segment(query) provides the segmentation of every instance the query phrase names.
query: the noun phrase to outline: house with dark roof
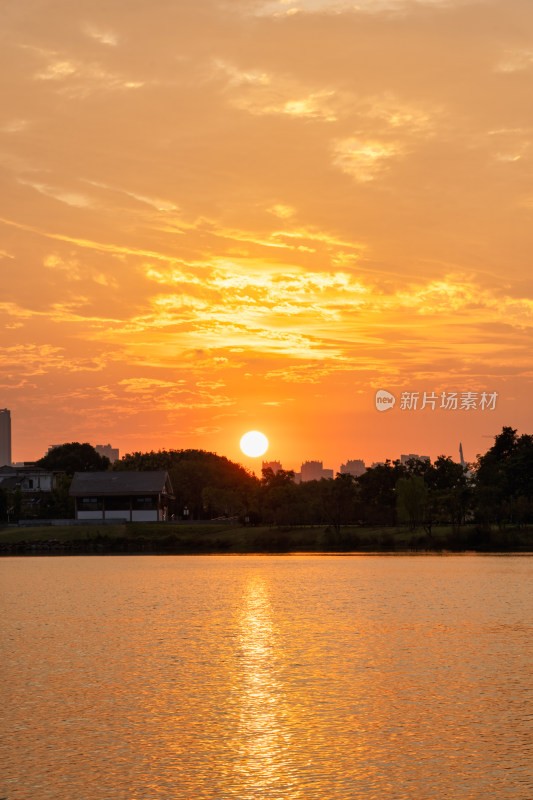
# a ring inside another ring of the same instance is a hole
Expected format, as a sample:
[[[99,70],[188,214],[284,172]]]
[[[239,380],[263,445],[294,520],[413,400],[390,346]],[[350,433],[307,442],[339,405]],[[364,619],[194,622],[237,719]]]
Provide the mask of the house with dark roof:
[[[77,520],[107,520],[112,519],[130,521],[163,521],[167,519],[169,501],[174,499],[173,488],[167,471],[108,471],[106,472],[75,472],[69,494],[75,499],[75,516]]]
[[[62,473],[58,470],[53,471],[33,466],[16,467],[14,466],[2,466],[0,469],[0,487],[6,489],[11,489],[18,488],[24,493],[35,493],[50,492],[55,488],[58,477]]]
[[[42,509],[48,506],[52,491],[57,488],[63,472],[56,470],[52,471],[34,466],[7,466],[0,467],[0,489],[12,496],[15,492],[20,491],[22,498],[21,513],[28,517],[36,517],[41,515]]]

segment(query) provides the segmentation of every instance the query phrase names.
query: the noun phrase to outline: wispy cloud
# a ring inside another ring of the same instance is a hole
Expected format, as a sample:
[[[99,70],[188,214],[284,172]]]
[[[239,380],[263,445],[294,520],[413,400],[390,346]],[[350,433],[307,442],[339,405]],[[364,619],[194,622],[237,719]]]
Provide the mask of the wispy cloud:
[[[343,171],[357,180],[363,182],[374,180],[390,166],[391,160],[401,154],[401,149],[397,144],[377,141],[363,141],[351,138],[334,142],[333,149],[333,163]]]
[[[116,46],[119,41],[118,35],[109,29],[104,29],[89,23],[87,23],[82,27],[86,35],[96,40],[103,45],[112,46]]]

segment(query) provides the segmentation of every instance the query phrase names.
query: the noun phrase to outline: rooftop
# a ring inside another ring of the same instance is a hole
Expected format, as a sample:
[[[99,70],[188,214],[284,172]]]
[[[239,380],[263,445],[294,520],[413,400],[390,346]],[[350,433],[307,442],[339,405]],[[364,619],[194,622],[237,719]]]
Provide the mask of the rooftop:
[[[71,496],[98,495],[139,495],[161,493],[173,494],[169,476],[166,471],[107,471],[103,472],[75,472],[69,492]]]

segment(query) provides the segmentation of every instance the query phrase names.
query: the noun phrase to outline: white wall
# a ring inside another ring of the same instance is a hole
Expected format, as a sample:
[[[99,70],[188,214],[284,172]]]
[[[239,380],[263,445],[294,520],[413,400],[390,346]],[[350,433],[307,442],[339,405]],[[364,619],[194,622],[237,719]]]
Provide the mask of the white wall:
[[[103,519],[103,511],[90,511],[78,510],[77,514],[77,518],[81,520],[82,519],[96,519],[100,520]],[[129,511],[128,513],[128,519],[129,517]]]
[[[145,510],[137,510],[133,509],[132,516],[133,521],[158,521],[158,514],[157,509]],[[130,512],[128,508],[121,510],[106,510],[105,515],[105,520],[114,519],[126,520],[129,521],[130,517]],[[95,520],[103,520],[103,511],[92,511],[78,510],[77,515],[77,520]]]
[[[105,514],[105,519],[125,519],[129,521],[130,517],[130,513],[129,508],[125,509],[116,509],[110,510],[106,509]]]
[[[149,510],[134,509],[132,512],[132,521],[158,521],[158,513],[157,509],[147,509]],[[106,515],[107,518],[107,512]]]

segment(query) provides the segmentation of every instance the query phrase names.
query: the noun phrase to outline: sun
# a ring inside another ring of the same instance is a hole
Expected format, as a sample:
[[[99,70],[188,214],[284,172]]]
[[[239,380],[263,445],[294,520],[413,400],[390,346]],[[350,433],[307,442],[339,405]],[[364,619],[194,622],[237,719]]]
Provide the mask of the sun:
[[[268,440],[264,434],[258,431],[250,431],[243,435],[240,441],[240,448],[245,455],[251,457],[255,457],[263,455],[266,451],[268,447]]]

